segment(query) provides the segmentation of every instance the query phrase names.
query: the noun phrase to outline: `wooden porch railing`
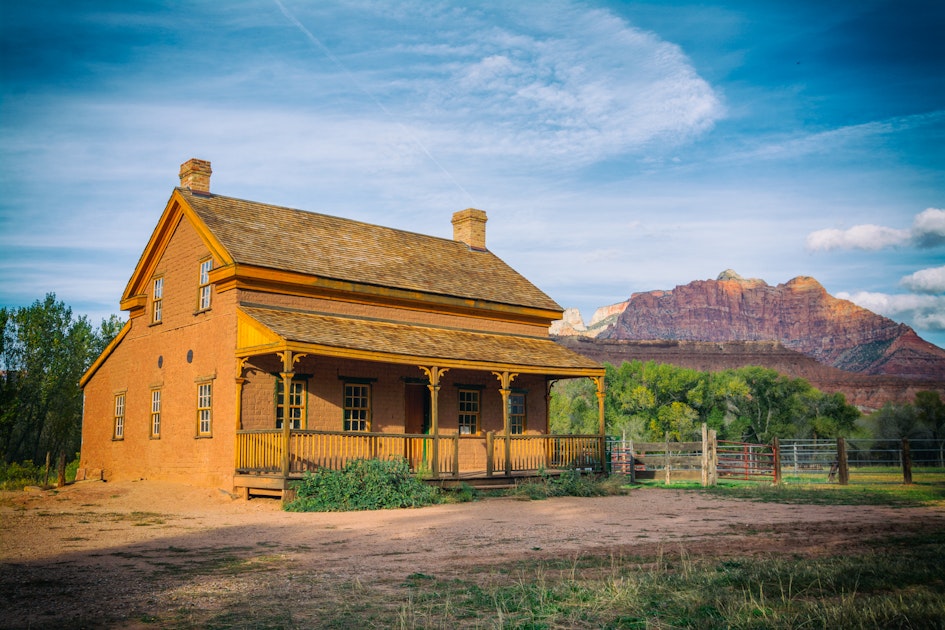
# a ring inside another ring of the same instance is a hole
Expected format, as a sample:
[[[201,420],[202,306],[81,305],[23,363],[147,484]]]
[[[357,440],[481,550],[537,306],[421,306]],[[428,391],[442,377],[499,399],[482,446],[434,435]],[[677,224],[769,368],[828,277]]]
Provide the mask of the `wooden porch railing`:
[[[352,460],[405,458],[414,472],[433,471],[433,436],[422,434],[363,433],[292,430],[289,436],[289,473],[293,476],[322,467],[339,470]],[[603,439],[594,435],[516,435],[511,438],[511,456],[509,469],[513,472],[574,467],[602,470]],[[440,435],[438,449],[439,477],[457,476],[463,472],[505,473],[506,468],[506,444],[504,436],[491,433],[485,436]],[[236,470],[245,473],[280,474],[282,469],[284,436],[281,430],[236,431]]]

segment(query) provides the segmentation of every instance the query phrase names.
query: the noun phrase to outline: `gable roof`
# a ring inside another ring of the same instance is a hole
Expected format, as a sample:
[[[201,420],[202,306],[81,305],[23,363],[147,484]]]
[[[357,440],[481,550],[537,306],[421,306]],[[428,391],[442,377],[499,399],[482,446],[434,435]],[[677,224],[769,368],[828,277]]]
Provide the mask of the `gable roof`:
[[[557,303],[491,252],[473,249],[462,242],[384,227],[332,216],[178,188],[174,193],[180,195],[231,259],[223,262],[302,274],[341,281],[550,311],[563,311]]]

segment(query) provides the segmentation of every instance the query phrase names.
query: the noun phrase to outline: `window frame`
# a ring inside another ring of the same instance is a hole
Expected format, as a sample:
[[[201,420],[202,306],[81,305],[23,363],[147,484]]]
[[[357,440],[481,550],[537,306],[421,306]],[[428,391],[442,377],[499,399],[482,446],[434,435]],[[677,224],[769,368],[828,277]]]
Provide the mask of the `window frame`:
[[[160,439],[161,435],[161,424],[162,388],[156,387],[151,389],[150,433],[150,439]]]
[[[524,435],[527,430],[527,397],[526,392],[513,390],[509,395],[508,403],[509,407],[508,417],[509,419],[509,431],[511,435]],[[522,410],[518,413],[513,412],[518,404]],[[520,404],[515,402],[515,398],[521,398]]]
[[[164,275],[154,276],[152,280],[151,320],[151,324],[159,324],[163,322],[163,303],[164,281]]]
[[[211,309],[212,305],[212,284],[209,279],[209,274],[213,267],[213,259],[210,257],[200,260],[198,268],[198,282],[197,305],[197,312],[203,312]]]
[[[346,432],[359,433],[371,432],[372,424],[372,388],[371,383],[352,381],[346,381],[343,385],[343,399],[342,404],[343,418],[342,430]],[[364,416],[357,418],[353,417],[355,411]],[[355,406],[355,401],[364,401],[362,405]],[[356,422],[358,428],[354,428]],[[358,393],[353,392],[357,389]]]
[[[457,419],[457,433],[460,435],[479,435],[481,426],[481,410],[482,392],[480,389],[468,388],[459,388],[457,395],[458,412]]]
[[[304,430],[307,426],[307,409],[308,385],[306,377],[295,377],[290,380],[290,401],[289,406],[290,416],[294,410],[298,410],[298,417],[290,417],[290,429],[295,430]],[[283,428],[284,411],[283,396],[283,379],[277,376],[275,380],[275,428],[278,430]],[[293,391],[298,385],[301,390],[298,394],[298,402],[293,403],[293,398],[297,394]],[[297,420],[298,426],[294,426]]]
[[[126,392],[116,392],[114,396],[113,415],[113,434],[112,439],[116,441],[120,441],[124,440],[124,430],[126,411]]]
[[[212,381],[197,382],[196,434],[197,438],[212,437],[212,400],[213,396]]]

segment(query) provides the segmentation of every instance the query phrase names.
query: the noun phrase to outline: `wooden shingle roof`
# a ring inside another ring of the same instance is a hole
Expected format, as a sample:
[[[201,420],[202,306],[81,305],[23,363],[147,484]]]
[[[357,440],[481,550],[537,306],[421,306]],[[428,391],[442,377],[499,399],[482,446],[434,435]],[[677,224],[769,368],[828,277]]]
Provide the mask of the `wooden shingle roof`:
[[[540,373],[570,375],[592,375],[603,372],[599,364],[560,345],[548,338],[494,334],[321,314],[288,309],[243,305],[241,311],[286,342],[297,347],[315,346],[320,354],[334,354],[403,363],[417,363],[434,362],[443,367],[475,364],[481,369],[510,369]],[[249,353],[254,348],[243,348]]]
[[[556,302],[491,252],[471,249],[464,243],[321,214],[177,188],[178,192],[233,259],[233,263],[304,274],[335,280],[515,306],[555,311],[563,310]]]

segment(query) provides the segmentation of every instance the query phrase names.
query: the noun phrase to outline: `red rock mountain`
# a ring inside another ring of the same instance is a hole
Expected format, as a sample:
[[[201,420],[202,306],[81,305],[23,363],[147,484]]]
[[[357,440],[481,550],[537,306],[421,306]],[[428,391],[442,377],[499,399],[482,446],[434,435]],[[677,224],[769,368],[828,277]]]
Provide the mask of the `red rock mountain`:
[[[812,277],[799,277],[773,287],[760,279],[745,279],[728,270],[715,280],[695,281],[666,292],[662,290],[633,294],[628,301],[600,309],[588,327],[573,314],[552,328],[559,341],[590,357],[618,364],[623,359],[655,360],[700,369],[724,369],[741,365],[763,365],[795,377],[805,378],[826,391],[843,391],[852,403],[873,409],[888,401],[909,402],[917,389],[945,390],[945,350],[920,338],[911,328],[831,295]]]
[[[797,277],[784,284],[771,286],[761,280],[742,278],[728,270],[716,280],[695,281],[668,291],[656,291],[634,294],[613,321],[596,335],[602,339],[627,340],[667,340],[721,342],[746,341],[776,341],[821,363],[852,372],[922,378],[931,376],[945,378],[945,350],[923,340],[907,325],[897,323],[845,300],[834,298],[812,277]]]

